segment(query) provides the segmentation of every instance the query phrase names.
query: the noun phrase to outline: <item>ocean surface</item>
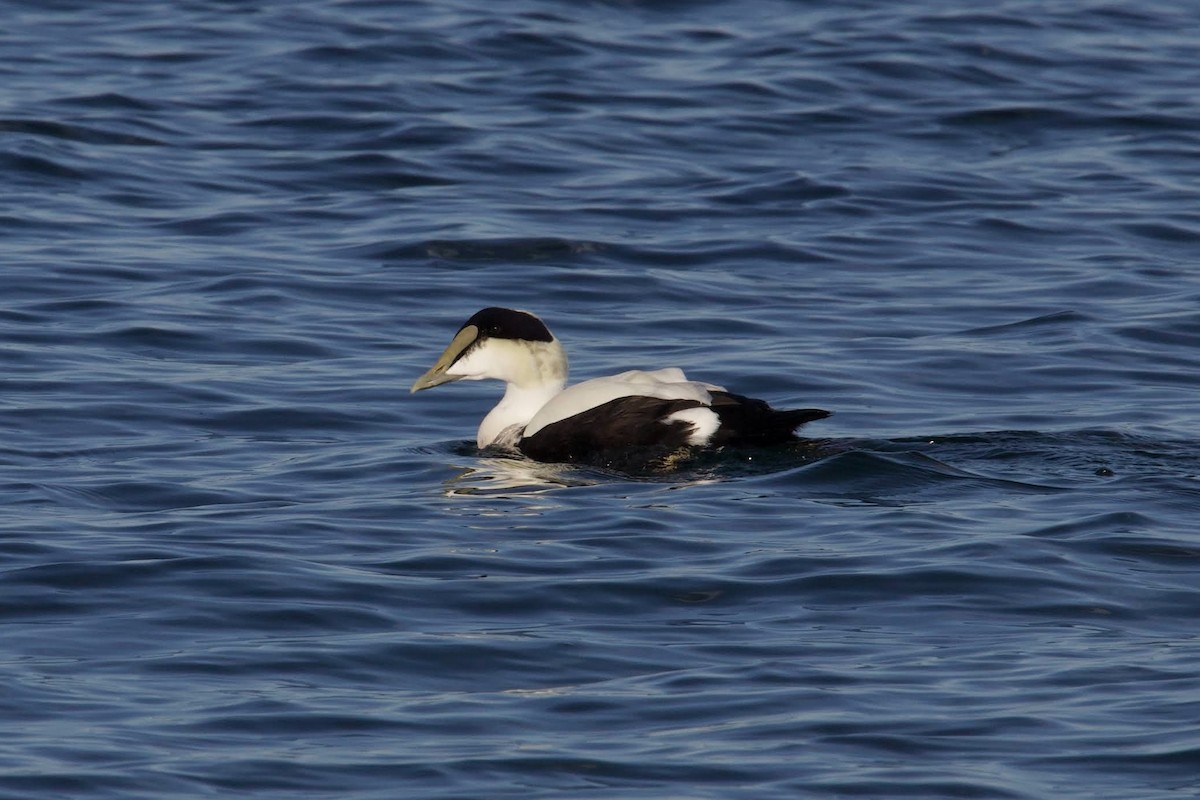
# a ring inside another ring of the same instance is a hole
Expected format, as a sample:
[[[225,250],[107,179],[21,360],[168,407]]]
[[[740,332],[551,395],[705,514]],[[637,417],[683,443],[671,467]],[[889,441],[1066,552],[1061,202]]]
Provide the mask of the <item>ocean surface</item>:
[[[646,799],[943,798],[1182,800],[1200,792],[1200,4],[1161,1],[831,2],[368,0],[142,3],[34,0],[0,3],[0,768],[0,798]],[[666,365],[781,406],[831,409],[794,448],[712,453],[660,476],[534,464],[475,451],[474,430],[503,388],[486,382],[408,393],[467,317],[489,304],[536,311],[567,346],[575,379]]]

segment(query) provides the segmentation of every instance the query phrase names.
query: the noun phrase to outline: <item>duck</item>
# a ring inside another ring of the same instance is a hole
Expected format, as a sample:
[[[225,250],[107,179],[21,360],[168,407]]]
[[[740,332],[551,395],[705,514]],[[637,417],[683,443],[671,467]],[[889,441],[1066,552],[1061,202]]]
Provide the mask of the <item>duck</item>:
[[[411,394],[455,381],[500,380],[506,385],[502,399],[482,420],[475,438],[478,448],[515,451],[534,461],[609,466],[630,463],[631,457],[646,463],[702,448],[757,447],[777,445],[796,440],[796,430],[804,424],[829,417],[832,412],[814,408],[776,410],[766,402],[731,392],[719,385],[688,379],[682,369],[632,370],[568,385],[568,361],[565,349],[541,319],[529,311],[489,306],[472,315],[459,329],[435,363],[411,384]]]

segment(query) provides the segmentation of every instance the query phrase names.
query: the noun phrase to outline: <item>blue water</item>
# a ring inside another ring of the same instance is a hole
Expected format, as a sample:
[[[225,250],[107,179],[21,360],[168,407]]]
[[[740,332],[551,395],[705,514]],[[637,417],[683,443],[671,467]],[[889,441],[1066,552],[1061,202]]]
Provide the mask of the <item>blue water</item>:
[[[1200,254],[1200,5],[1170,2],[873,3],[277,0],[156,3],[6,2],[0,76],[0,795],[6,798],[700,798],[1186,798],[1200,791]],[[479,456],[472,437],[500,386],[461,383],[413,396],[407,390],[471,313],[490,304],[535,310],[568,346],[575,378],[668,365],[779,405],[830,408],[805,448],[704,458],[673,475],[643,478]]]

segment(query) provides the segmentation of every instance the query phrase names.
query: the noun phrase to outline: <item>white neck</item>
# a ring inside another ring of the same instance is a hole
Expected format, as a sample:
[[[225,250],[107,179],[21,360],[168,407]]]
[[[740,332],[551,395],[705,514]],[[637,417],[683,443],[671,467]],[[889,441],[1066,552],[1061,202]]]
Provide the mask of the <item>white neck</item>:
[[[446,370],[446,375],[469,380],[497,379],[505,382],[506,390],[502,399],[483,420],[477,434],[477,445],[482,449],[502,439],[501,444],[515,444],[518,436],[502,435],[508,429],[515,425],[517,434],[550,399],[562,392],[567,380],[568,362],[561,344],[556,339],[546,342],[492,338],[484,340],[482,344],[469,350]]]
[[[477,434],[477,444],[481,449],[495,443],[506,429],[514,425],[523,428],[548,401],[563,390],[565,383],[565,374],[561,380],[556,379],[530,386],[519,386],[512,382],[507,383],[506,392],[501,400],[482,421]]]

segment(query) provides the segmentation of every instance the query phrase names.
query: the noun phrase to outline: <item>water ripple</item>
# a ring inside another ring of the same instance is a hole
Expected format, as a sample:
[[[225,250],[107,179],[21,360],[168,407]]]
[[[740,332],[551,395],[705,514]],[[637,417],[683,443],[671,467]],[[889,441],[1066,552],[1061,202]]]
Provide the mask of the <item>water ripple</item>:
[[[819,795],[1167,800],[1195,790],[1196,539],[1198,334],[1195,10],[1186,4],[957,8],[923,0],[895,5],[691,2],[475,3],[382,2],[266,3],[178,3],[150,19],[131,4],[16,3],[1,48],[0,166],[6,167],[4,294],[0,309],[0,546],[4,759],[0,793],[17,798],[255,796],[551,798],[578,791],[612,797],[766,798]],[[835,410],[792,448],[699,454],[663,475],[538,464],[476,452],[470,437],[500,388],[464,382],[413,398],[406,390],[470,312],[497,303],[540,312],[569,350],[574,378],[670,365],[780,405]]]

